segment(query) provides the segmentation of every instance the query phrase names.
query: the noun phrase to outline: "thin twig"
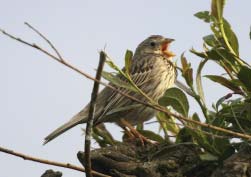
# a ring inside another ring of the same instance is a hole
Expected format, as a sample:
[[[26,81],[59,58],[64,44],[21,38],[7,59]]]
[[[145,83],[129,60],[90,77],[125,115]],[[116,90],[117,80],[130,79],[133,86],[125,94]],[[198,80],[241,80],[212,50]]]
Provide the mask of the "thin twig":
[[[54,50],[58,57],[59,58],[63,61],[63,59],[60,53],[59,52],[49,39],[46,37],[39,31],[27,22],[23,23],[26,25],[36,33],[49,44],[52,49]]]
[[[145,123],[147,125],[155,123],[164,122],[162,123],[176,124],[174,125],[185,127],[190,129],[194,131],[199,131],[205,134],[206,135],[216,138],[223,139],[229,138],[229,136],[215,135],[217,134],[210,133],[203,130],[201,130],[191,126],[182,124],[176,122],[168,121],[170,120],[161,121],[157,120],[159,121],[153,121]],[[178,135],[173,135],[173,137],[175,137]],[[169,135],[168,135],[169,137],[171,136]]]
[[[86,177],[92,177],[91,168],[91,154],[90,150],[91,146],[91,140],[92,130],[94,119],[95,110],[99,87],[99,82],[97,82],[101,80],[101,75],[104,65],[106,58],[106,56],[104,52],[102,50],[100,53],[100,58],[98,68],[96,74],[96,80],[98,80],[94,82],[93,90],[92,91],[90,105],[89,109],[88,120],[86,125],[85,144],[85,161]]]
[[[6,148],[0,147],[0,151],[5,153],[19,157],[25,159],[23,160],[28,160],[44,164],[56,166],[70,169],[77,170],[75,171],[85,172],[85,169],[82,167],[77,166],[69,163],[65,163],[53,161],[50,161],[46,159],[43,159],[35,157],[30,156],[22,153],[16,152],[12,150]],[[101,173],[95,172],[97,171],[92,171],[92,174],[96,175],[100,177],[110,177],[112,176],[105,175]]]
[[[181,120],[195,124],[204,127],[230,134],[236,137],[247,139],[251,139],[251,136],[249,135],[236,132],[219,127],[212,125],[196,121],[197,120],[190,119],[179,114],[171,112],[164,107],[157,105],[152,105],[148,103],[138,99],[128,94],[127,94],[111,85],[105,83],[101,81],[96,80],[95,78],[75,67],[69,63],[65,62],[65,60],[61,60],[57,57],[35,44],[32,44],[28,42],[14,36],[0,29],[0,33],[1,32],[5,35],[17,41],[36,49],[50,57],[55,60],[68,67],[82,75],[87,78],[100,83],[101,84],[109,88],[126,97],[134,101],[146,106],[162,112]]]
[[[179,88],[183,90],[189,95],[193,97],[195,97],[195,95],[190,88],[183,84],[181,81],[177,80],[175,81],[175,85]]]

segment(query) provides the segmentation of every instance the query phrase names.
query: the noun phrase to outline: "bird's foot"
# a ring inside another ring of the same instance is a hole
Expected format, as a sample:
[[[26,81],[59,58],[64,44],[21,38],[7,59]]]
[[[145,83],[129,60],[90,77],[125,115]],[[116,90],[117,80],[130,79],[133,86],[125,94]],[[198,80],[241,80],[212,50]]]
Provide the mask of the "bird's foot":
[[[140,140],[141,145],[144,146],[148,143],[149,144],[153,144],[155,145],[159,143],[155,141],[153,141],[151,140],[146,137],[136,130],[130,123],[123,119],[122,118],[120,122],[121,127],[125,130],[126,135],[130,137],[128,138],[134,139],[135,139],[135,138]]]

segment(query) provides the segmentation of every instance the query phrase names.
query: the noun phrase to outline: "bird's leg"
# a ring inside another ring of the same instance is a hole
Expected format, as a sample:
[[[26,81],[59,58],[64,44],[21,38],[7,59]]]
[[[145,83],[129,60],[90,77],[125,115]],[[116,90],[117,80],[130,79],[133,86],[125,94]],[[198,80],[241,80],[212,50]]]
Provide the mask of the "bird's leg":
[[[128,130],[126,125],[125,125],[121,122],[118,123],[118,124],[124,131],[126,135],[130,138],[135,138],[135,137],[132,133],[132,132]]]
[[[120,119],[120,125],[123,125],[120,127],[126,127],[130,130],[129,132],[134,135],[132,136],[140,139],[139,140],[141,141],[142,146],[146,145],[144,144],[146,143],[155,144],[155,143],[147,138],[141,134],[128,122],[124,119]]]
[[[126,135],[130,138],[134,138],[135,137],[132,133],[132,132],[128,130],[125,126],[121,126],[121,127],[124,131]]]

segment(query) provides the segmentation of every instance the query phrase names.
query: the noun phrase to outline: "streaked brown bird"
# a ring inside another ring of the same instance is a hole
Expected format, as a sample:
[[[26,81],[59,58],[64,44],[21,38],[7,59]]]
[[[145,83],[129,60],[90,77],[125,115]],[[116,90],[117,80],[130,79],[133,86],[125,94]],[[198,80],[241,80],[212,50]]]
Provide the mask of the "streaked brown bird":
[[[132,59],[130,71],[130,76],[136,85],[153,100],[157,102],[159,98],[163,96],[164,92],[174,84],[176,77],[176,70],[174,65],[171,60],[175,56],[169,49],[170,43],[175,40],[158,35],[152,35],[139,44]],[[135,125],[151,119],[155,115],[156,111],[153,109],[143,105],[124,111],[115,111],[111,113],[113,110],[135,104],[135,102],[125,97],[109,88],[105,87],[98,95],[96,106],[96,111],[94,117],[94,125],[106,122],[112,122],[120,124],[121,117],[131,125]],[[59,127],[45,138],[44,145],[66,131],[75,126],[82,123],[87,123],[89,104],[66,123]],[[141,94],[133,92],[124,88],[116,86],[110,83],[110,84],[126,93],[144,101],[148,101]],[[125,80],[124,78],[120,77],[120,79]]]

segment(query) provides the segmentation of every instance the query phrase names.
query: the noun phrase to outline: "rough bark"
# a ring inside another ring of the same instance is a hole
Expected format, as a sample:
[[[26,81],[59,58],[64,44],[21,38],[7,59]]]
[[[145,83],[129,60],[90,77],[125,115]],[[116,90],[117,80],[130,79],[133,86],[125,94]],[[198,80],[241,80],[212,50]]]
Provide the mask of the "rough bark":
[[[201,149],[196,145],[191,143],[173,144],[147,145],[143,147],[134,143],[120,143],[116,145],[93,150],[91,159],[93,170],[115,177],[251,177],[251,145],[246,143],[242,145],[238,152],[228,158],[221,163],[217,161],[202,161],[199,156]],[[80,162],[84,165],[84,152],[79,152],[77,156]],[[44,177],[59,177],[57,176],[41,176]]]
[[[110,175],[116,177],[162,177],[164,176],[173,177],[192,176],[196,173],[194,169],[204,169],[208,167],[201,165],[202,163],[198,155],[201,150],[195,145],[190,143],[176,144],[172,145],[168,144],[163,144],[158,146],[154,145],[148,145],[143,147],[130,143],[122,143],[117,145],[92,151],[92,159],[93,169],[102,173]],[[84,153],[79,151],[78,156],[81,163],[84,165]]]

